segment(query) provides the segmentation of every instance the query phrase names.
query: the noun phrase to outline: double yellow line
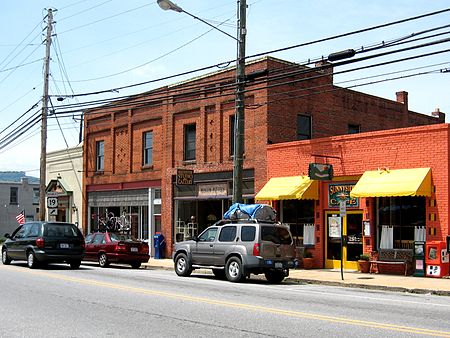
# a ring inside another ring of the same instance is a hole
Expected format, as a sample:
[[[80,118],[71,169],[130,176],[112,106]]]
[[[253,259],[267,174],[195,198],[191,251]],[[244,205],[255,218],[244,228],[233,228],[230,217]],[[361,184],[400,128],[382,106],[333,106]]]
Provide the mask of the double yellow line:
[[[53,279],[67,281],[75,283],[119,290],[129,292],[162,297],[199,303],[203,303],[213,305],[231,308],[237,308],[257,312],[268,313],[297,318],[303,318],[363,327],[375,328],[380,329],[428,336],[445,337],[450,338],[450,331],[441,331],[415,327],[353,319],[348,318],[322,315],[298,311],[286,310],[261,306],[225,301],[217,300],[206,298],[189,296],[177,293],[158,291],[144,288],[132,287],[119,284],[111,283],[53,274],[48,272],[36,270],[31,270],[9,266],[7,268],[34,274],[35,275],[42,276]]]

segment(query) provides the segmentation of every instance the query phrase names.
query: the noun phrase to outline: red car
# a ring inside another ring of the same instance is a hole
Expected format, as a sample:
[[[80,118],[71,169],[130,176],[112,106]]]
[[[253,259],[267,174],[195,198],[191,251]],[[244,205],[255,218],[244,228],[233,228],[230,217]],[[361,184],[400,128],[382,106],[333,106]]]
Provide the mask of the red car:
[[[136,269],[140,267],[142,263],[149,261],[149,248],[148,244],[125,234],[120,234],[109,232],[96,232],[85,236],[85,253],[84,260],[91,261],[98,261],[101,267],[107,267],[111,263],[121,263],[130,264],[132,268]]]

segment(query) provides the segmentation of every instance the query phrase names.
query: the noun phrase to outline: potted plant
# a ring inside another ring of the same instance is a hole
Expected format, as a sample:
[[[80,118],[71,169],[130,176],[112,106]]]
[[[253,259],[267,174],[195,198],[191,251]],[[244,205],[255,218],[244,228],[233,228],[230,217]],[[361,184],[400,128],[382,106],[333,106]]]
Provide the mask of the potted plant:
[[[367,254],[362,254],[359,256],[358,263],[358,267],[360,271],[360,272],[367,273],[369,272],[370,268],[370,256]]]
[[[306,269],[312,269],[314,262],[313,256],[311,252],[307,250],[305,250],[302,261],[303,261],[303,268]]]

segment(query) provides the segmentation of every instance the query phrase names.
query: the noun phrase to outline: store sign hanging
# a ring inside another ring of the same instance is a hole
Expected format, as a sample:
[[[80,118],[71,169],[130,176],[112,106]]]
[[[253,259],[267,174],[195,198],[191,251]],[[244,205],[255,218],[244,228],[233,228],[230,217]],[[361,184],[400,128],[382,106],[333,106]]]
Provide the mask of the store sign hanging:
[[[199,184],[198,187],[198,197],[224,197],[228,196],[227,184],[225,183],[220,183],[216,184]]]
[[[342,200],[346,200],[346,208],[352,208],[359,207],[359,198],[354,198],[350,197],[350,193],[355,185],[354,183],[338,183],[336,184],[329,184],[328,189],[328,207],[333,208],[339,208]]]
[[[193,170],[183,169],[177,169],[176,178],[176,184],[179,185],[193,185],[193,178],[194,174]]]
[[[329,164],[310,163],[309,166],[308,175],[310,179],[315,180],[332,180],[333,176],[333,165]]]

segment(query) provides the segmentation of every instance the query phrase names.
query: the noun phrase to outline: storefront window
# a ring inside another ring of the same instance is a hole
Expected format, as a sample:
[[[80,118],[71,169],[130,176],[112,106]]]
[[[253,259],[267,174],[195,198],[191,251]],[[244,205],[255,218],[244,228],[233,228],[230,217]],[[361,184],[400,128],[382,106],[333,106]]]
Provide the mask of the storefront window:
[[[379,246],[397,248],[412,249],[414,240],[414,231],[416,227],[422,227],[426,225],[426,197],[384,197],[377,199],[377,214],[378,236],[381,242]]]
[[[310,200],[283,200],[282,203],[282,217],[281,222],[290,224],[290,229],[296,245],[299,246],[303,245],[303,235],[304,224],[309,224],[314,223],[314,201]]]

